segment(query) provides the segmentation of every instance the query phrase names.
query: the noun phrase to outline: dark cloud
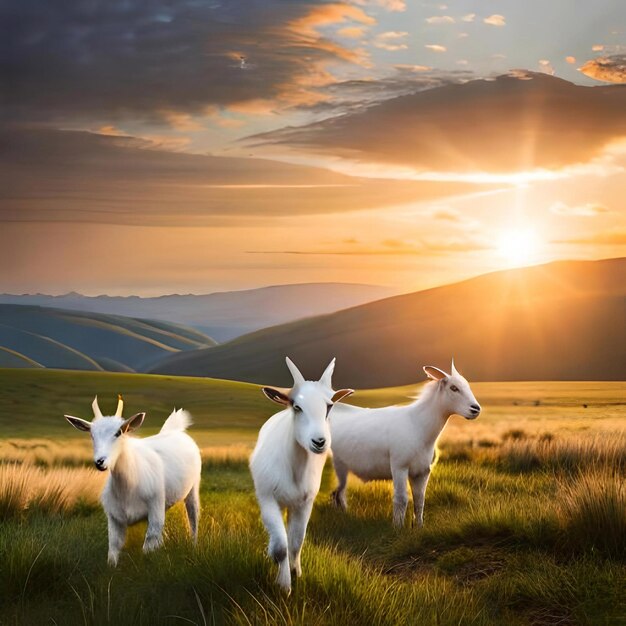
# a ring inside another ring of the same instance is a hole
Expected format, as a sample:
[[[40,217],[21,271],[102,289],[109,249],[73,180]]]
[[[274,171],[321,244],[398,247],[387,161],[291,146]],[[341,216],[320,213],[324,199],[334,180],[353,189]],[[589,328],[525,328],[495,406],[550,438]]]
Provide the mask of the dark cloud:
[[[318,154],[328,154],[362,162],[409,166],[419,170],[466,172],[485,171],[504,172],[537,168],[559,168],[569,164],[587,162],[613,139],[626,135],[626,89],[618,86],[582,87],[548,75],[525,72],[521,81],[517,75],[444,86],[390,99],[365,109],[296,128],[287,128],[247,138],[252,145],[278,145]]]
[[[373,24],[373,20],[361,8],[340,2],[334,3],[270,0],[90,0],[26,0],[22,2],[0,1],[0,20],[4,26],[0,44],[0,88],[5,116],[27,121],[47,121],[81,117],[114,119],[130,115],[159,120],[164,111],[202,112],[209,105],[222,106],[268,100],[273,102],[298,103],[316,100],[310,88],[327,80],[324,67],[328,61],[360,62],[358,54],[320,35],[317,28],[335,23]]]
[[[226,219],[239,220],[244,216],[285,216],[347,212],[444,197],[487,188],[473,185],[429,182],[389,181],[352,177],[317,168],[259,159],[208,156],[165,151],[149,141],[131,137],[102,135],[85,132],[22,128],[0,131],[0,221],[71,221],[147,225],[213,225]]]
[[[600,57],[587,61],[580,69],[581,72],[590,77],[602,81],[616,83],[626,83],[626,54],[617,54],[613,55]]]
[[[304,104],[299,107],[313,112],[328,113],[335,115],[355,112],[376,103],[396,97],[411,94],[438,87],[465,82],[475,77],[472,71],[460,70],[447,71],[419,65],[397,65],[391,73],[386,76],[368,79],[356,79],[332,82],[325,86],[319,88],[319,93],[328,97],[323,100],[309,105]]]

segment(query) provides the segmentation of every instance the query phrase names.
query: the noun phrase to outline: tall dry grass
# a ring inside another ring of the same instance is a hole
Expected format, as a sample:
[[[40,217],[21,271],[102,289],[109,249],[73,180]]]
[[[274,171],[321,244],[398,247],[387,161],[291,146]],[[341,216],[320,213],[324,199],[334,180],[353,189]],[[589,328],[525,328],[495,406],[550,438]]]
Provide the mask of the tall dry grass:
[[[591,472],[581,472],[571,480],[561,485],[557,507],[557,515],[567,547],[576,551],[582,549],[589,548],[607,557],[621,559],[626,558],[626,487],[623,476],[613,470],[602,471],[596,470]]]
[[[626,433],[603,434],[557,437],[547,433],[539,435],[529,435],[522,431],[515,431],[514,437],[507,432],[500,441],[494,439],[448,443],[441,446],[441,459],[446,460],[475,462],[487,465],[494,465],[498,468],[513,473],[521,473],[542,470],[575,473],[583,469],[591,470],[605,468],[622,473],[626,472]]]
[[[81,508],[93,509],[98,506],[98,498],[103,486],[105,476],[96,471],[86,468],[42,468],[27,464],[0,464],[0,520],[16,517],[35,511],[53,514],[71,512]]]
[[[90,465],[93,461],[93,455],[91,442],[88,437],[83,440],[70,440],[72,441],[41,439],[14,439],[0,440],[0,463],[35,465],[42,467],[65,466],[78,467]]]

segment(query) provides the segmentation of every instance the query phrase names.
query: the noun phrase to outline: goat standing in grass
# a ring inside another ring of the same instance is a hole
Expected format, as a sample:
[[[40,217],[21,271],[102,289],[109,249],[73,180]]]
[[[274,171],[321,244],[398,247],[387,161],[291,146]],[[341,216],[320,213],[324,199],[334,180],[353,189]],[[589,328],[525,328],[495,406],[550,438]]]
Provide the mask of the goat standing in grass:
[[[466,379],[459,374],[452,361],[451,375],[433,366],[424,366],[424,371],[432,381],[426,385],[418,399],[409,405],[370,409],[343,405],[334,410],[330,420],[332,439],[332,458],[339,485],[332,495],[335,504],[345,510],[347,505],[345,492],[349,471],[365,481],[392,479],[394,491],[393,506],[393,522],[396,527],[403,526],[408,502],[407,481],[410,482],[413,497],[414,515],[420,528],[423,524],[424,500],[437,440],[451,415],[458,414],[470,420],[479,416],[481,410]]]
[[[319,381],[306,381],[296,366],[287,357],[286,362],[294,380],[293,388],[287,391],[264,386],[263,392],[271,400],[285,406],[284,410],[272,416],[261,428],[257,443],[250,459],[250,467],[261,512],[262,520],[269,535],[269,554],[279,566],[277,582],[288,594],[291,588],[291,569],[297,577],[301,575],[300,555],[313,504],[320,487],[322,473],[331,440],[328,417],[335,403],[354,392],[348,389],[333,392],[331,381],[335,360],[331,361]],[[288,527],[286,531],[283,519],[283,508],[288,510]]]
[[[108,560],[110,565],[117,565],[119,553],[124,544],[127,527],[142,520],[149,520],[143,548],[146,553],[161,546],[166,509],[184,498],[192,538],[196,542],[200,510],[199,489],[201,469],[201,458],[199,449],[194,441],[185,431],[191,422],[190,415],[181,409],[172,412],[157,435],[139,439],[127,435],[140,427],[145,417],[145,413],[139,413],[125,420],[122,417],[123,402],[120,396],[115,416],[104,417],[101,412],[96,397],[92,404],[94,419],[91,423],[77,417],[64,415],[70,424],[81,431],[90,432],[93,441],[95,465],[99,471],[111,470],[101,497],[101,502],[107,516],[109,541]]]

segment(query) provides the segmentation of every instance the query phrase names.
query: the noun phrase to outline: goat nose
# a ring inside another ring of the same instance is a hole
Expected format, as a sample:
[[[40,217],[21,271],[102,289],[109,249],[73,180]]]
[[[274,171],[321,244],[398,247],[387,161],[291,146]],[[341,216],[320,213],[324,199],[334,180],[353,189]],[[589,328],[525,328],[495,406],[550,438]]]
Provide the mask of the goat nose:
[[[96,464],[97,468],[101,468],[104,464],[105,462],[105,458],[103,457],[101,458],[100,458],[95,461],[95,466]]]
[[[312,439],[312,443],[317,447],[319,448],[323,448],[326,442],[326,439],[324,438],[319,438],[317,439]]]
[[[481,409],[480,405],[476,404],[472,404],[470,407],[472,413],[476,414],[480,413]]]

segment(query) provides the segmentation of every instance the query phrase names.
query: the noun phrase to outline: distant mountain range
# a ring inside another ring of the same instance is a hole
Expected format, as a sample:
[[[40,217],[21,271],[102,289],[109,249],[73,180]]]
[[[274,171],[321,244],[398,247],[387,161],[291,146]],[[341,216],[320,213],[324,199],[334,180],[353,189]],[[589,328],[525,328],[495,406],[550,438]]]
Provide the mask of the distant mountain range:
[[[261,330],[219,346],[168,356],[147,371],[169,374],[205,376],[287,386],[291,381],[284,363],[285,354],[294,359],[307,377],[317,377],[333,355],[337,357],[335,380],[336,387],[349,386],[363,388],[408,384],[423,378],[421,366],[428,363],[447,369],[454,355],[459,370],[471,380],[626,380],[626,258],[599,261],[561,262],[493,273],[450,285],[385,299],[329,314]]]
[[[306,317],[329,313],[386,297],[395,293],[391,288],[372,285],[333,283],[309,283],[301,284],[272,286],[258,289],[215,293],[204,295],[169,295],[145,298],[136,296],[118,297],[105,295],[93,297],[85,296],[78,293],[69,293],[61,296],[0,294],[0,304],[32,305],[166,321],[194,327],[218,341],[226,341],[255,330],[288,322]]]
[[[213,340],[197,330],[166,322],[144,320],[112,315],[90,313],[36,306],[1,304],[0,309],[0,367],[45,367],[65,369],[121,371],[131,372],[141,370],[167,355],[190,349],[205,348],[216,344]]]

